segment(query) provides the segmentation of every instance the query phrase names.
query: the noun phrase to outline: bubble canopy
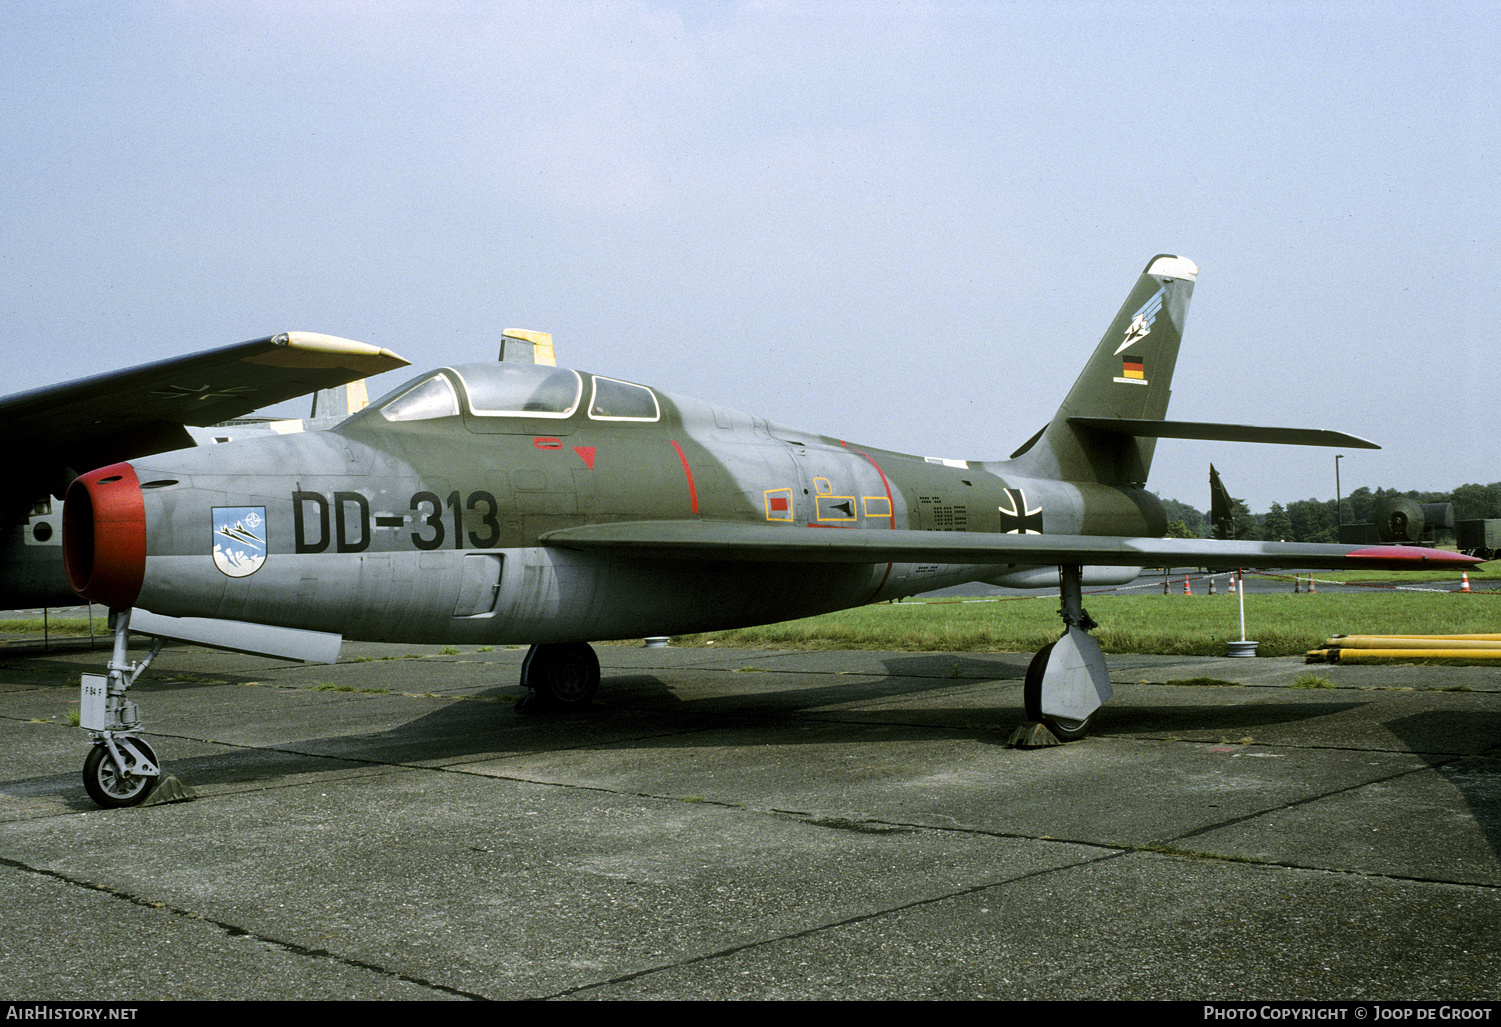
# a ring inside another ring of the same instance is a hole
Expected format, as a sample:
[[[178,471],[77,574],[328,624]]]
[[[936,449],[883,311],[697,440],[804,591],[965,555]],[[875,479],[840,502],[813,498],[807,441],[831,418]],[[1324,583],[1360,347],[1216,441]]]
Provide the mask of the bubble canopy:
[[[582,393],[582,377],[574,370],[536,364],[497,363],[459,365],[436,372],[395,392],[375,406],[386,420],[398,422],[456,416],[460,413],[460,403],[453,378],[462,390],[469,414],[481,417],[520,417],[567,418],[577,410]]]

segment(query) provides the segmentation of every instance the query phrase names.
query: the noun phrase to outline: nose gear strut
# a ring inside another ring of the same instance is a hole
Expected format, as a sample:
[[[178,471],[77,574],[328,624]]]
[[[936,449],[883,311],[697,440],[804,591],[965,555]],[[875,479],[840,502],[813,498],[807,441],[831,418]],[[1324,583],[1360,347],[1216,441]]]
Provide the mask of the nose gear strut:
[[[103,808],[119,808],[138,804],[145,800],[162,775],[155,751],[138,733],[140,726],[138,705],[125,699],[126,691],[154,660],[163,645],[163,639],[155,639],[147,657],[138,665],[126,661],[130,609],[110,610],[110,625],[114,633],[113,653],[107,666],[108,676],[82,675],[80,717],[80,726],[91,732],[94,746],[85,762],[83,773],[84,785],[90,797]]]

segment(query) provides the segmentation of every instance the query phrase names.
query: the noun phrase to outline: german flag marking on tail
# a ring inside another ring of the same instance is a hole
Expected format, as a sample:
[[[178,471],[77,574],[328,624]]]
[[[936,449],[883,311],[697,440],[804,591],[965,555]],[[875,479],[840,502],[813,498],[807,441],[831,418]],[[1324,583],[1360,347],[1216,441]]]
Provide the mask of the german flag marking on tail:
[[[1136,384],[1147,384],[1143,358],[1130,355],[1123,356],[1122,375],[1113,379],[1117,382]]]

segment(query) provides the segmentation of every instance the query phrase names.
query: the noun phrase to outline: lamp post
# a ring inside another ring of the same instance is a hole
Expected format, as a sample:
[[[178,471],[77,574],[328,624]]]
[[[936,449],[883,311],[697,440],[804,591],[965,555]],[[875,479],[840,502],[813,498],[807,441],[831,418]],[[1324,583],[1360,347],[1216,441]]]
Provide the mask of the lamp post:
[[[1342,499],[1340,485],[1340,467],[1339,462],[1344,454],[1335,454],[1336,488],[1336,506],[1337,528],[1342,526]]]

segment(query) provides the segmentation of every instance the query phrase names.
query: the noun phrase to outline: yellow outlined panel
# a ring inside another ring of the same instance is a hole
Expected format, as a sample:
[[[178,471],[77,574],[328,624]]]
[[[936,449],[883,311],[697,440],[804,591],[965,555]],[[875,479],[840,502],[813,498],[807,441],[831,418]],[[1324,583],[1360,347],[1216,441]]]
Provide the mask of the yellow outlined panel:
[[[888,518],[892,517],[892,506],[890,498],[886,496],[865,496],[862,501],[864,506],[864,516],[871,517]]]
[[[821,522],[852,522],[856,520],[856,498],[852,496],[821,495],[817,496],[817,520]]]
[[[793,492],[791,488],[765,490],[764,497],[766,516],[767,521],[784,521],[791,522],[793,518]]]

